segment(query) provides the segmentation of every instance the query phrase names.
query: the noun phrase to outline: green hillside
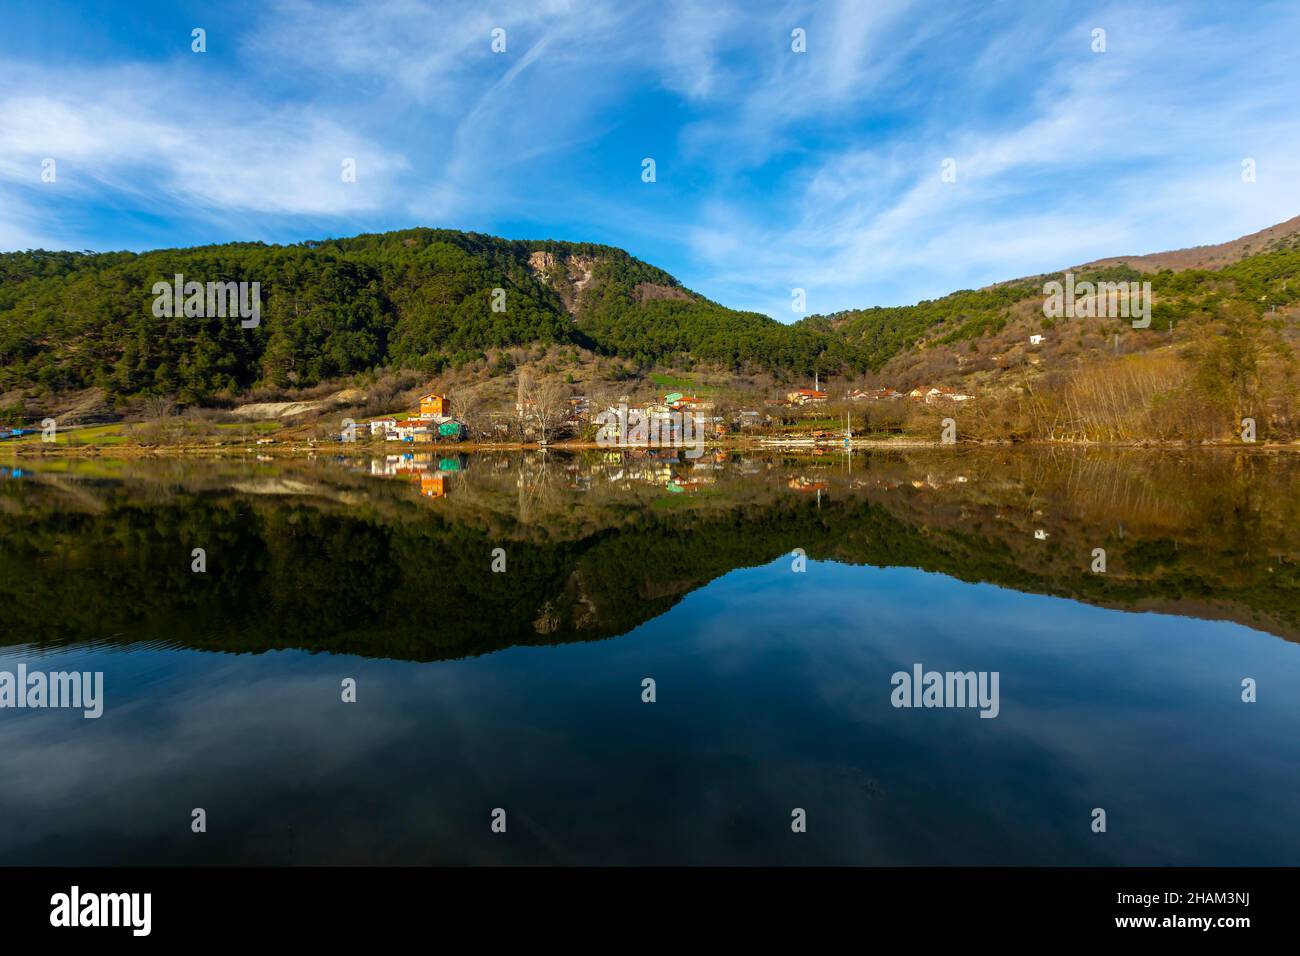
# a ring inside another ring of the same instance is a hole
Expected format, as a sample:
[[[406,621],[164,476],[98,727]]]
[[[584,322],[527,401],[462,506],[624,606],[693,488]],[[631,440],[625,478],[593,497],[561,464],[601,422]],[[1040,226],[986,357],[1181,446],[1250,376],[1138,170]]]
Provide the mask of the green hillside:
[[[1056,273],[1004,283],[978,290],[964,290],[913,305],[852,310],[829,316],[830,325],[874,370],[923,341],[935,345],[952,345],[994,335],[1010,321],[1015,305],[1028,303],[1034,312],[1042,308],[1044,283],[1053,279],[1064,283],[1064,273]],[[1076,270],[1075,281],[1150,282],[1153,302],[1151,329],[1159,331],[1168,330],[1171,324],[1213,313],[1232,301],[1242,303],[1258,314],[1295,305],[1300,298],[1300,250],[1289,242],[1218,269],[1163,270],[1144,273],[1122,264]],[[1042,327],[1052,328],[1053,320],[1045,320]],[[1128,319],[1116,319],[1117,326]]]
[[[785,325],[763,315],[733,311],[687,291],[670,275],[611,247],[579,243],[513,241],[447,230],[417,229],[287,246],[246,243],[149,252],[92,254],[34,251],[0,255],[0,391],[34,387],[48,393],[98,386],[114,396],[160,393],[192,403],[262,385],[307,387],[331,378],[383,366],[411,368],[431,374],[478,358],[488,349],[535,344],[570,344],[641,366],[697,364],[796,375],[866,367],[863,358],[825,327]],[[153,315],[153,285],[180,273],[189,282],[261,282],[262,317],[257,328],[243,328],[236,318],[180,316],[162,319]],[[506,289],[504,312],[492,310],[492,289]],[[583,264],[575,283],[574,262]]]
[[[615,248],[587,243],[506,240],[478,234],[424,228],[286,246],[246,243],[136,253],[27,252],[0,254],[0,394],[48,395],[100,387],[111,400],[150,394],[174,396],[186,404],[234,397],[256,387],[299,388],[377,368],[410,369],[428,376],[478,360],[489,351],[521,346],[568,346],[619,360],[639,372],[668,368],[770,373],[780,379],[863,373],[925,349],[935,376],[944,377],[943,353],[970,355],[985,341],[996,353],[1023,336],[1025,322],[1046,330],[1054,323],[1041,315],[1044,282],[1061,275],[1028,278],[901,307],[865,309],[808,318],[790,326],[756,313],[734,311],[685,289],[674,277]],[[1152,331],[1220,314],[1228,303],[1284,328],[1286,311],[1300,299],[1300,247],[1286,240],[1223,267],[1140,272],[1122,263],[1080,268],[1077,279],[1152,282],[1154,299]],[[236,317],[154,316],[154,284],[179,274],[195,282],[260,282],[262,308],[259,326],[245,329]],[[493,310],[493,289],[505,289],[505,310]],[[1133,340],[1139,350],[1159,343],[1150,336]]]

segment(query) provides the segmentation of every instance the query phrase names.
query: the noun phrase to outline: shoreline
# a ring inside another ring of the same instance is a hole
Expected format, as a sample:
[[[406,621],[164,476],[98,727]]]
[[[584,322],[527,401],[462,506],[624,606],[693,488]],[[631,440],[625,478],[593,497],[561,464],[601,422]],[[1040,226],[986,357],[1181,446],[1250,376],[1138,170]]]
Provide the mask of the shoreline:
[[[635,444],[612,446],[587,441],[540,444],[513,442],[400,443],[384,442],[278,442],[265,445],[182,443],[148,446],[133,444],[106,444],[24,443],[0,444],[0,461],[69,458],[166,458],[197,457],[273,459],[340,453],[373,457],[412,453],[441,454],[554,451],[563,453],[662,450],[690,451],[690,446]],[[1139,440],[1120,442],[1025,440],[967,440],[948,444],[933,440],[899,437],[895,438],[855,438],[848,443],[807,438],[781,438],[713,440],[702,443],[703,452],[731,451],[756,453],[777,452],[820,452],[963,449],[986,448],[1076,448],[1169,451],[1216,451],[1287,452],[1300,453],[1300,442],[1216,442]]]

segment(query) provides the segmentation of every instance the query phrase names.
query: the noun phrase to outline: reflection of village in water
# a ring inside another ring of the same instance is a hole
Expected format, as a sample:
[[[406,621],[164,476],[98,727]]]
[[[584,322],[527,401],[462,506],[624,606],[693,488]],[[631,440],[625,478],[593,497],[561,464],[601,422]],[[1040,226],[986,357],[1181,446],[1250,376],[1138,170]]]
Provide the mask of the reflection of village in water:
[[[447,494],[449,478],[464,471],[468,460],[466,455],[442,455],[435,453],[410,452],[402,454],[386,456],[382,459],[377,458],[370,460],[370,474],[378,476],[404,478],[416,486],[423,497],[440,498]]]
[[[581,492],[591,490],[594,482],[603,481],[625,490],[636,484],[656,486],[670,493],[688,493],[716,483],[716,474],[730,457],[725,451],[702,459],[689,460],[680,449],[637,448],[600,453],[595,459],[566,458],[562,461],[534,461],[535,468],[521,468],[516,482],[523,488],[537,472],[562,471],[570,490]],[[470,456],[417,452],[409,452],[370,459],[368,471],[373,476],[402,478],[410,482],[426,498],[443,498],[453,491],[455,479],[463,477],[469,468]],[[544,453],[535,456],[543,460]]]
[[[618,490],[631,490],[637,486],[649,486],[671,494],[691,494],[715,485],[724,471],[746,476],[766,474],[797,493],[819,494],[832,488],[824,470],[828,467],[842,467],[849,488],[875,487],[889,489],[908,484],[917,489],[967,483],[966,475],[938,477],[930,474],[905,481],[877,476],[867,480],[853,477],[851,453],[817,449],[806,455],[807,462],[778,458],[749,458],[723,448],[694,459],[681,448],[638,447],[578,456],[540,452],[527,455],[509,465],[499,456],[473,456],[464,453],[410,452],[369,459],[368,467],[353,463],[353,471],[368,472],[371,476],[405,479],[425,498],[439,499],[454,494],[455,483],[466,478],[471,467],[493,469],[519,466],[514,484],[522,488],[563,475],[563,485],[573,492],[588,492],[601,483]]]
[[[1290,455],[1228,451],[1164,454],[1125,450],[973,448],[854,451],[850,448],[758,453],[714,446],[693,459],[690,449],[654,447],[466,451],[408,446],[391,454],[313,455],[293,460],[204,462],[90,460],[0,471],[0,514],[21,580],[42,566],[52,580],[67,573],[63,539],[88,533],[65,524],[67,512],[101,524],[105,540],[118,540],[120,524],[186,528],[185,537],[216,536],[230,509],[248,516],[245,563],[295,545],[280,531],[313,525],[315,536],[343,535],[354,554],[357,534],[371,537],[374,554],[427,552],[430,537],[451,536],[465,602],[481,601],[474,555],[497,546],[526,549],[528,566],[548,579],[546,586],[519,598],[492,633],[522,621],[529,640],[539,634],[621,635],[637,622],[631,611],[668,586],[652,568],[673,566],[670,592],[678,597],[733,569],[761,566],[799,547],[811,558],[848,565],[903,566],[1111,606],[1232,619],[1300,642],[1296,541],[1300,504],[1293,493],[1297,463]],[[605,578],[629,553],[652,550],[665,557],[648,565],[632,560],[620,574]],[[561,628],[533,628],[550,606],[566,609]],[[333,563],[322,557],[309,578],[331,580]],[[387,566],[395,580],[405,574],[406,559]],[[185,543],[167,541],[154,547],[167,555]],[[289,564],[301,569],[308,556],[295,553]],[[86,627],[102,630],[101,614]]]

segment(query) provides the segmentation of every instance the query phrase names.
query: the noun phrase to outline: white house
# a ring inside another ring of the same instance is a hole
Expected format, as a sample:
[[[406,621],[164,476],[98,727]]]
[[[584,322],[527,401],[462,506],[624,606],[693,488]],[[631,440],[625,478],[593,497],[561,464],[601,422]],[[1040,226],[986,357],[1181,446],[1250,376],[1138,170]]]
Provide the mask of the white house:
[[[408,419],[394,424],[393,428],[388,431],[387,436],[389,440],[411,441],[416,440],[416,436],[422,435],[427,436],[430,432],[427,422],[416,419]]]
[[[1044,340],[1044,336],[1041,334],[1035,334],[1030,336],[1030,341],[1029,339],[1031,345],[1037,345],[1042,344]]]

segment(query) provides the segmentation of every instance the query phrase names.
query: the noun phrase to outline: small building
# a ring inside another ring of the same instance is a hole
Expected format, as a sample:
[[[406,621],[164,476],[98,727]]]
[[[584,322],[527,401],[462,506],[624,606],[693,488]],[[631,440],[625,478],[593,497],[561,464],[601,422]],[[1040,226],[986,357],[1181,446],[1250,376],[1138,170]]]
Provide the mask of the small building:
[[[787,393],[786,398],[788,404],[795,405],[801,405],[824,402],[828,400],[828,393],[819,389],[801,388],[797,390]]]
[[[426,419],[447,417],[450,413],[450,403],[446,396],[438,393],[430,393],[420,397],[418,413],[416,417]]]
[[[1043,334],[1032,334],[1029,340],[1031,345],[1039,345],[1043,343],[1045,338]]]
[[[371,435],[373,436],[382,433],[386,433],[394,428],[397,424],[397,420],[393,418],[384,418],[373,420],[368,423]]]
[[[389,437],[402,441],[427,441],[432,439],[427,423],[418,419],[409,419],[396,422],[392,430],[388,433]],[[425,438],[418,438],[422,434]]]
[[[970,400],[974,397],[968,394],[960,393],[949,387],[929,387],[921,386],[910,391],[908,396],[911,400],[921,402],[930,405],[945,401],[961,402]]]
[[[446,421],[439,424],[438,429],[438,438],[458,440],[464,437],[466,432],[466,428],[462,423],[454,421]]]
[[[871,389],[855,389],[850,392],[848,398],[853,401],[869,400],[870,401],[895,400],[903,398],[902,392],[886,387]]]

